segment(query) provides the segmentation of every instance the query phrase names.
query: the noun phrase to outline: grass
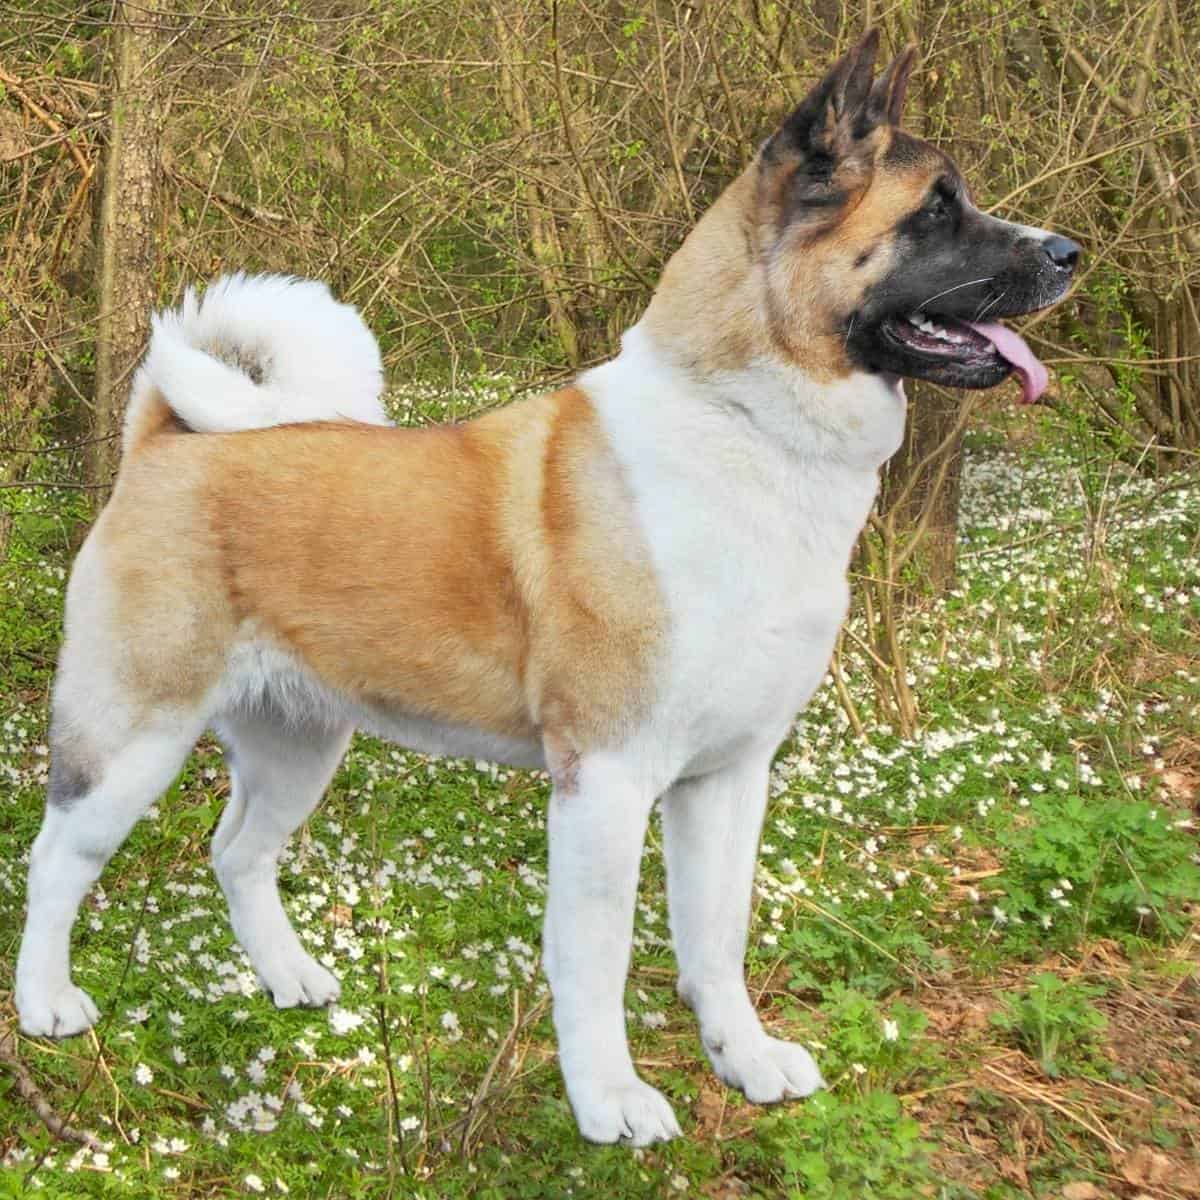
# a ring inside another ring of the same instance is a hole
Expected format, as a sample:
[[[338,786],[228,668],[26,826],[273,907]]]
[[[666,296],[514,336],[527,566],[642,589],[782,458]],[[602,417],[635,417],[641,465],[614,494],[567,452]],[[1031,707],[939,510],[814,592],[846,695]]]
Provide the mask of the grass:
[[[904,633],[924,726],[907,742],[878,720],[856,739],[830,686],[820,691],[776,761],[748,965],[766,1025],[814,1047],[831,1089],[807,1102],[761,1111],[720,1085],[705,1067],[693,1022],[674,997],[657,829],[647,844],[627,1005],[634,1058],[677,1107],[686,1137],[651,1151],[588,1147],[578,1139],[557,1071],[538,950],[545,882],[545,777],[476,763],[432,760],[359,736],[322,807],[288,849],[280,874],[288,908],[305,942],[343,978],[342,1004],[330,1012],[273,1010],[232,938],[206,850],[228,788],[219,748],[207,742],[106,871],[75,929],[75,972],[105,1013],[94,1035],[56,1045],[18,1037],[10,998],[29,846],[38,826],[46,772],[45,699],[61,604],[72,502],[9,492],[16,532],[0,575],[0,647],[5,673],[0,722],[0,1056],[0,1195],[106,1196],[487,1197],[1004,1197],[1200,1195],[1200,1061],[1195,810],[1200,774],[1200,481],[1158,481],[1098,464],[1087,448],[1032,425],[1018,444],[992,434],[973,439],[964,482],[960,585],[948,598],[909,613]],[[52,1138],[18,1088],[13,1058],[55,1114],[99,1139],[95,1150]],[[859,711],[872,712],[870,673],[849,648],[844,666]],[[414,421],[438,415],[438,396],[421,392],[400,407]]]

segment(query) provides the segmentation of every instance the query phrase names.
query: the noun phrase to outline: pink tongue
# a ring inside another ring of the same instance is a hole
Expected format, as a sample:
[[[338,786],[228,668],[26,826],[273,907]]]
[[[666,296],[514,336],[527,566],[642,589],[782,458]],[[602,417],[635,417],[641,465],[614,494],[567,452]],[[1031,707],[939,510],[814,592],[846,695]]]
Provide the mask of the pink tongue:
[[[1048,382],[1048,370],[1034,355],[1024,340],[1009,328],[997,323],[968,323],[971,328],[992,342],[999,354],[1008,361],[1020,378],[1023,391],[1023,403],[1033,403],[1045,392]]]

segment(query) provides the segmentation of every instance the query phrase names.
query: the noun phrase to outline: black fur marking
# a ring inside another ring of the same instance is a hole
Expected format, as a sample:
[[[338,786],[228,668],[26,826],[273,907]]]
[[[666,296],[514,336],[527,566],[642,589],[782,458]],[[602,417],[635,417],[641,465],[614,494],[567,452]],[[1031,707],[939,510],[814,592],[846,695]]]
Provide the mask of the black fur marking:
[[[927,379],[945,386],[974,388],[994,386],[1010,372],[1010,365],[983,336],[965,337],[958,353],[941,346],[928,353],[904,337],[906,315],[921,310],[934,320],[961,324],[1025,314],[1054,303],[1066,292],[1072,268],[1057,266],[1040,241],[1023,228],[979,212],[964,197],[959,176],[948,173],[933,180],[920,206],[896,223],[892,269],[865,292],[844,342],[853,361],[866,369],[909,378]]]
[[[58,808],[69,809],[92,789],[94,782],[86,768],[72,760],[68,752],[61,748],[52,752],[47,793],[47,803]]]

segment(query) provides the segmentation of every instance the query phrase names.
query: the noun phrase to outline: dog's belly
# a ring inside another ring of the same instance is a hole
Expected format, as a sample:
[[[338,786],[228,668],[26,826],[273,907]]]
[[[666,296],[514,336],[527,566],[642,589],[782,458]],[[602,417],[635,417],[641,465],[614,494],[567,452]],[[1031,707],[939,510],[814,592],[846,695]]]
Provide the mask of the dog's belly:
[[[493,761],[519,767],[541,768],[546,765],[540,742],[402,710],[392,705],[360,697],[349,697],[333,689],[290,654],[267,641],[258,638],[240,644],[232,655],[214,705],[216,725],[236,720],[240,714],[257,715],[269,714],[287,725],[333,728],[349,724],[394,742],[407,749],[438,756]]]
[[[360,728],[392,741],[408,749],[439,756],[491,761],[524,768],[545,768],[545,758],[539,742],[500,735],[458,724],[450,723],[375,706],[355,706],[358,710],[354,723]]]

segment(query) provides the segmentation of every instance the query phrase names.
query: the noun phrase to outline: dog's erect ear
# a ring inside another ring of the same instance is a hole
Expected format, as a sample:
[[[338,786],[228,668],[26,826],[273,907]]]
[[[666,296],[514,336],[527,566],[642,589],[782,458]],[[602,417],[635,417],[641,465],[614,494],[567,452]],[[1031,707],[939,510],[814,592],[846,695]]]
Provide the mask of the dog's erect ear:
[[[917,46],[911,44],[895,57],[884,72],[872,86],[863,113],[867,130],[885,124],[896,126],[900,123],[904,101],[910,77],[917,58]]]
[[[879,46],[879,30],[872,29],[836,63],[828,73],[810,92],[767,144],[768,159],[785,148],[808,159],[835,161],[851,151],[854,144],[880,125],[897,123],[906,87],[916,56],[915,48],[910,47],[898,56],[873,84],[873,70]]]

